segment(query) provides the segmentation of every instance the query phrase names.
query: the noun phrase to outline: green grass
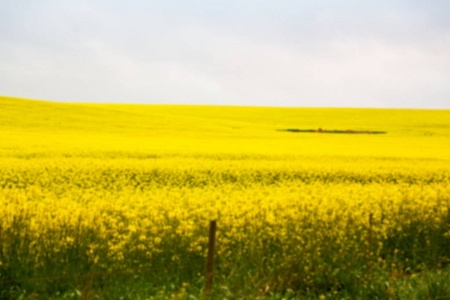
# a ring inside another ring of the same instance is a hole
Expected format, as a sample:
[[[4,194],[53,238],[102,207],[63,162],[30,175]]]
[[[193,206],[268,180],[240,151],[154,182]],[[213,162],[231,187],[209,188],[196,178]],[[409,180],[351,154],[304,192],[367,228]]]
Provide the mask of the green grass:
[[[227,275],[217,279],[213,290],[207,298],[218,299],[265,299],[269,300],[294,299],[362,299],[394,299],[403,300],[450,299],[450,268],[441,269],[433,268],[411,273],[392,272],[388,273],[381,270],[372,270],[370,276],[366,275],[358,282],[327,291],[296,291],[289,289],[281,292],[276,290],[268,283],[264,285],[255,285],[259,279],[256,275],[251,274],[252,270],[245,270],[243,274]],[[159,273],[148,277],[145,272],[130,274],[114,274],[92,279],[86,277],[75,279],[68,279],[41,281],[40,288],[36,288],[37,284],[17,286],[11,286],[8,290],[0,289],[0,298],[5,299],[53,299],[57,300],[76,299],[162,299],[204,299],[206,295],[204,289],[204,282],[201,278],[189,284],[185,284],[179,278],[183,276],[176,271],[169,274]],[[217,278],[222,276],[220,268],[216,273]],[[166,282],[157,281],[158,277],[166,278]],[[46,289],[53,292],[47,294]],[[61,291],[54,292],[60,287]]]

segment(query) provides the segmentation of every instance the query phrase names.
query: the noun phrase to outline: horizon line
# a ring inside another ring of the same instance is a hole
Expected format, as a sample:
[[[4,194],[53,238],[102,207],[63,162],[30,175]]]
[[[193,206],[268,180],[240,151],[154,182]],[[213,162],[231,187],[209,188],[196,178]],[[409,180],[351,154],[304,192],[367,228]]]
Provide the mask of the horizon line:
[[[266,105],[248,105],[226,104],[191,104],[169,103],[138,103],[134,102],[130,103],[98,102],[67,101],[48,100],[31,98],[18,97],[16,96],[0,95],[0,97],[7,98],[11,98],[39,102],[44,102],[58,104],[74,104],[97,105],[137,105],[160,106],[208,106],[223,107],[262,108],[288,108],[311,109],[359,109],[382,110],[450,110],[450,108],[423,108],[401,107],[360,107],[338,106],[288,106]]]

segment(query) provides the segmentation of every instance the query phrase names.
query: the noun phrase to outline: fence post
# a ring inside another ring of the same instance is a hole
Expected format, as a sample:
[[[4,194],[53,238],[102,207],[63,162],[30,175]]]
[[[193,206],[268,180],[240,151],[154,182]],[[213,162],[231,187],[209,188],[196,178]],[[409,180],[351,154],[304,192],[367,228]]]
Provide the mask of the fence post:
[[[216,231],[217,223],[215,220],[210,222],[209,239],[208,253],[207,262],[206,283],[206,284],[205,292],[207,296],[211,291],[213,286],[214,264],[215,245],[216,237]]]
[[[369,219],[368,238],[368,244],[367,261],[368,259],[367,266],[368,272],[370,272],[371,268],[371,259],[372,241],[372,231],[373,217],[373,213],[370,213],[369,215]]]
[[[88,300],[92,299],[91,295],[92,287],[93,276],[88,276],[86,279],[85,286],[82,295],[82,300]]]

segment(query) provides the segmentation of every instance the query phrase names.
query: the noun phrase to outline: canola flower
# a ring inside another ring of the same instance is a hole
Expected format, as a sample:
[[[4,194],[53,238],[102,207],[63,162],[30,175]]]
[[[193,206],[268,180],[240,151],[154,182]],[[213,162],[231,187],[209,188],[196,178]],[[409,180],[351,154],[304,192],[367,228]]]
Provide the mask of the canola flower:
[[[404,120],[397,111],[331,110],[307,109],[129,106],[43,103],[10,98],[0,98],[2,106],[0,131],[5,142],[0,145],[0,220],[1,227],[0,260],[1,280],[32,277],[44,274],[66,274],[86,272],[204,264],[207,248],[207,225],[210,220],[218,220],[217,260],[225,274],[246,265],[275,286],[316,289],[339,288],[343,283],[361,278],[370,260],[372,266],[395,269],[418,266],[425,262],[441,262],[450,250],[450,141],[449,111],[404,111]],[[293,128],[297,121],[300,126],[318,127],[319,122],[346,129],[364,130],[367,124],[389,132],[386,136],[311,136],[275,131],[280,128]],[[419,254],[410,249],[431,249]],[[35,116],[36,109],[40,109],[40,117]],[[342,120],[342,115],[354,118]],[[369,214],[374,221],[369,225]]]

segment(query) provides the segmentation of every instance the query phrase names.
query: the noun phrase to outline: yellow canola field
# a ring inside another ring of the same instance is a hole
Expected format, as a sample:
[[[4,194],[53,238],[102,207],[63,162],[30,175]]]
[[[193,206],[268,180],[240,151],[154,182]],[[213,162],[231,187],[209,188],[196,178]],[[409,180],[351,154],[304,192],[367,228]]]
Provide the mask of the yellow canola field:
[[[261,277],[286,286],[317,288],[342,284],[346,280],[360,278],[368,263],[381,267],[404,267],[427,262],[442,262],[450,246],[450,110],[396,110],[177,106],[66,104],[0,97],[0,222],[1,226],[0,261],[1,280],[47,275],[60,275],[87,272],[203,264],[207,245],[207,225],[210,220],[218,220],[217,259],[229,273],[246,265],[255,266]],[[386,134],[337,134],[284,132],[279,129],[296,129],[363,130],[386,131]],[[410,249],[438,249],[422,252]]]

